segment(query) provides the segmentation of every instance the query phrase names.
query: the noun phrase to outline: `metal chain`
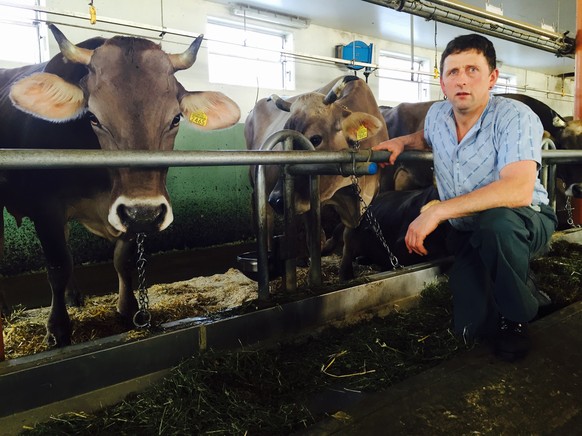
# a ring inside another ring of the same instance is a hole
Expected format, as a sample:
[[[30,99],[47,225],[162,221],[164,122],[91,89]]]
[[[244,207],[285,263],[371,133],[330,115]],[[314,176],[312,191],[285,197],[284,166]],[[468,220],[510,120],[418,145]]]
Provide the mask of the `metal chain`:
[[[369,208],[369,207],[361,195],[361,189],[359,185],[357,176],[355,174],[355,155],[354,153],[352,165],[353,163],[354,174],[351,175],[352,186],[356,195],[363,206],[363,211],[362,218],[365,217],[368,221],[377,237],[387,253],[393,269],[398,269],[403,268],[398,259],[391,250],[384,236],[378,221]],[[352,147],[355,152],[359,150],[360,143],[357,140]]]
[[[146,259],[144,254],[145,250],[145,243],[146,233],[138,233],[136,238],[138,258],[136,262],[138,277],[138,309],[133,318],[134,325],[138,328],[149,328],[151,325],[151,314],[149,311],[149,299],[146,286],[145,285],[145,271]]]
[[[570,227],[574,228],[578,228],[582,227],[582,225],[574,223],[573,212],[574,208],[572,206],[571,201],[571,197],[568,195],[566,195],[565,210],[567,213],[567,224],[571,226]],[[567,188],[566,183],[564,183],[564,188]]]

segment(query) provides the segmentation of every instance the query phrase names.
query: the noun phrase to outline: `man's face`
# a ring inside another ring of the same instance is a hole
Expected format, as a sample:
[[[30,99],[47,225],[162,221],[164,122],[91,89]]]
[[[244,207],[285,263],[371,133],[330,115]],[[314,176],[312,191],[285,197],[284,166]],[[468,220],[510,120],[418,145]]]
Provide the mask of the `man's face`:
[[[485,107],[488,101],[489,95],[489,90],[492,89],[496,82],[499,74],[497,69],[490,71],[487,61],[484,55],[474,50],[469,50],[463,52],[452,54],[445,58],[443,71],[441,77],[441,87],[443,92],[447,98],[452,104],[456,112],[464,113],[468,113]]]

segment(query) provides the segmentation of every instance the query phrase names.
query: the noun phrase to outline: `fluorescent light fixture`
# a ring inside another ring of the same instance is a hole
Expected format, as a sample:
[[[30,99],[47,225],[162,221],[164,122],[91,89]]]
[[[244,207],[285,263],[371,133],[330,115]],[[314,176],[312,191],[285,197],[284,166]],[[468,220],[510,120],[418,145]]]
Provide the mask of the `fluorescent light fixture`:
[[[231,9],[231,14],[235,16],[242,17],[246,19],[250,19],[300,29],[304,29],[309,27],[310,21],[305,18],[257,8],[241,4],[234,4]]]

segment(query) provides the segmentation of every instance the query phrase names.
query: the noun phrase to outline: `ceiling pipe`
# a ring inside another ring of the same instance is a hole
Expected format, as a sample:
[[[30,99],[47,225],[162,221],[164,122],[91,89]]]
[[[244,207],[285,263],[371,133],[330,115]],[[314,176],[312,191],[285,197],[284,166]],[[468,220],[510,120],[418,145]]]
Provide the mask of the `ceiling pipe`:
[[[550,52],[561,57],[574,57],[575,47],[575,42],[574,38],[567,37],[568,31],[562,34],[550,31],[488,12],[482,9],[466,5],[456,1],[442,0],[363,0],[371,3],[439,22],[500,38],[523,45]]]

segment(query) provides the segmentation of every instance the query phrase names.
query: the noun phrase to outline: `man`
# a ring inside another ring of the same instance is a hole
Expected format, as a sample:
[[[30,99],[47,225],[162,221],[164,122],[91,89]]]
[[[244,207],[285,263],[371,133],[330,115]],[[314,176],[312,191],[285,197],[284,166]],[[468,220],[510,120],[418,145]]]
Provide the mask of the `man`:
[[[541,144],[543,128],[539,118],[526,106],[516,101],[491,95],[490,91],[495,85],[499,75],[494,47],[488,39],[476,34],[458,36],[447,45],[440,62],[441,75],[440,84],[446,100],[433,104],[426,116],[424,131],[386,141],[374,148],[391,151],[390,165],[403,150],[433,149],[435,174],[440,201],[422,212],[409,226],[405,240],[408,250],[423,255],[427,254],[423,241],[442,221],[449,220],[453,227],[446,244],[456,257],[449,275],[449,285],[453,295],[455,331],[466,340],[491,339],[496,353],[501,359],[512,360],[524,357],[532,346],[526,324],[537,315],[540,296],[529,276],[529,259],[546,248],[557,222],[554,212],[548,205],[548,194],[537,177],[541,162]]]

